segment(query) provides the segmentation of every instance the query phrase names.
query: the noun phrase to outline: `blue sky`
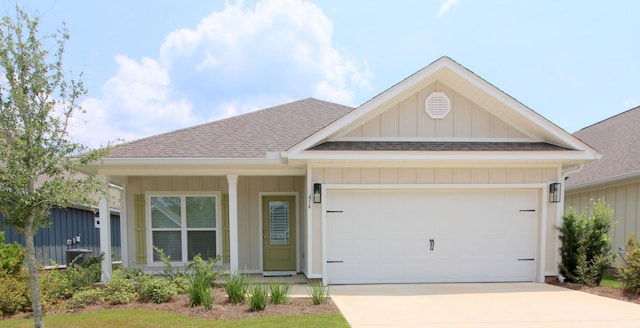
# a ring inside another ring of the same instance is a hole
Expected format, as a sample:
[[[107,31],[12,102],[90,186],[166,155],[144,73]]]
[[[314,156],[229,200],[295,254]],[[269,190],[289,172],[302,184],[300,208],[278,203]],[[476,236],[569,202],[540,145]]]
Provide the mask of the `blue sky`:
[[[640,105],[640,19],[640,1],[459,0],[378,1],[374,0],[262,0],[246,1],[164,0],[146,1],[100,0],[2,0],[3,14],[11,15],[16,2],[28,12],[40,15],[42,32],[53,31],[66,21],[71,37],[63,63],[75,73],[83,72],[83,80],[89,92],[81,104],[87,112],[75,122],[71,133],[76,140],[93,147],[119,138],[126,141],[309,97],[355,106],[359,105],[442,56],[448,56],[571,133],[611,116]]]

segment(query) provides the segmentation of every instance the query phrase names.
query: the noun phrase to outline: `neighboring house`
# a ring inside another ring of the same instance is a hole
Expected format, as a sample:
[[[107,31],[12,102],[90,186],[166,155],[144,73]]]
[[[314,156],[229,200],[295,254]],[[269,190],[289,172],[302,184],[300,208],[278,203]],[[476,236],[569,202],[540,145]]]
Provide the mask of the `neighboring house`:
[[[584,169],[576,174],[571,174],[566,182],[567,188],[565,198],[565,208],[573,207],[580,213],[588,204],[590,199],[596,200],[603,197],[614,211],[613,218],[613,235],[614,249],[624,245],[631,233],[640,236],[640,106],[632,109],[575,132],[574,136],[589,144],[603,154],[601,160],[585,164]]]
[[[85,208],[53,208],[48,218],[50,226],[39,229],[34,238],[37,258],[43,266],[50,266],[56,264],[65,266],[68,261],[67,250],[74,249],[82,249],[91,251],[90,256],[100,256],[99,220],[96,220],[96,213],[92,210]],[[111,215],[111,250],[113,260],[119,260],[121,252],[120,247],[120,219],[118,211],[113,211]],[[4,224],[4,217],[0,213],[0,230],[5,232],[5,243],[19,242],[24,247],[24,236],[8,225]]]
[[[233,271],[276,275],[302,273],[311,278],[322,278],[326,284],[489,281],[544,281],[545,276],[557,274],[558,240],[555,228],[565,211],[559,198],[565,175],[585,162],[600,158],[595,150],[449,58],[443,57],[355,109],[311,98],[122,144],[97,164],[86,169],[124,188],[122,219],[123,265],[158,272],[163,265],[151,246],[162,248],[178,265],[187,263],[196,253],[207,256],[221,255],[225,267]]]

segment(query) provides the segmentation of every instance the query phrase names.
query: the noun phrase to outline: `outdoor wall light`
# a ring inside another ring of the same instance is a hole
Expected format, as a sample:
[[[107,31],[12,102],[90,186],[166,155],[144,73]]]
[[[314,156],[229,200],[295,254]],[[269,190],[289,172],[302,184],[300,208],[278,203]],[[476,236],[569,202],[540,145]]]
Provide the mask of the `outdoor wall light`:
[[[313,188],[313,202],[316,203],[321,203],[321,183],[314,183]]]
[[[561,198],[561,184],[559,183],[551,183],[549,186],[549,202],[552,203],[559,203]]]

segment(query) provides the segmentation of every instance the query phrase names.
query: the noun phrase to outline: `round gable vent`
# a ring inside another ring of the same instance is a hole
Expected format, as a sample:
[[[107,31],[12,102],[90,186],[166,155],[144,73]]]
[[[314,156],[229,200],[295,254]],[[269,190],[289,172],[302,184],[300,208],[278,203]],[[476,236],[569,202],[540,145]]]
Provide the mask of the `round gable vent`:
[[[442,119],[449,113],[450,109],[450,101],[446,94],[442,92],[433,92],[425,99],[425,112],[433,119]]]

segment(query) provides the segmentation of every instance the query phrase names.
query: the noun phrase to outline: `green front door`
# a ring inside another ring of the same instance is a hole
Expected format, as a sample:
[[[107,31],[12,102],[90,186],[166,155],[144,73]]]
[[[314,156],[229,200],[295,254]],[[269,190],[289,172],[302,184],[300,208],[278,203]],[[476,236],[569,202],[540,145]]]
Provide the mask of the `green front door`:
[[[263,271],[296,271],[296,217],[295,196],[263,196],[262,201],[263,253]]]

